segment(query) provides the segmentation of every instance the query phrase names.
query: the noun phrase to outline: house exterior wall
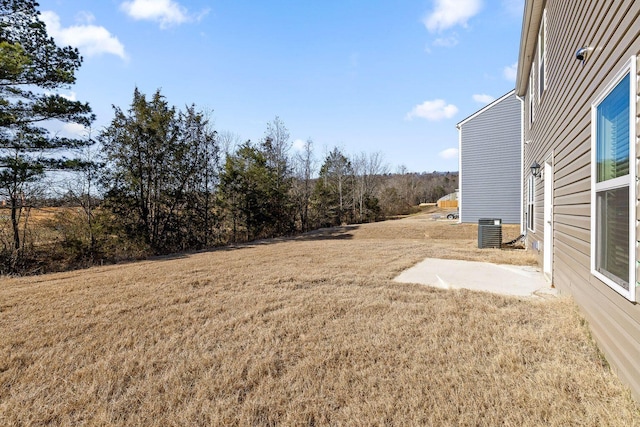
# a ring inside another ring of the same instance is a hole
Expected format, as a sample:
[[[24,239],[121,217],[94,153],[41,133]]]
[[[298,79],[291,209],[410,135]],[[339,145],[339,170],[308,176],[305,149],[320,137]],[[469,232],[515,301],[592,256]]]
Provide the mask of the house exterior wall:
[[[504,223],[519,224],[521,219],[521,172],[521,102],[516,98],[515,93],[511,92],[458,125],[460,135],[460,221],[466,223],[477,223],[479,218],[500,218]]]
[[[546,162],[553,164],[553,175],[538,178],[535,197],[534,230],[528,234],[528,246],[538,251],[543,264],[544,232],[544,180],[553,180],[553,240],[552,271],[553,283],[563,292],[571,293],[587,318],[594,336],[612,367],[631,388],[636,398],[640,399],[640,305],[622,296],[591,273],[591,158],[592,130],[591,105],[633,56],[640,54],[640,2],[633,0],[600,1],[526,0],[519,66],[523,76],[519,75],[516,93],[525,97],[524,141],[523,183],[530,177],[529,165],[536,161],[542,165]],[[537,79],[534,74],[534,90],[530,91],[529,64],[536,75],[539,71],[539,57],[523,48],[526,39],[535,40],[540,26],[526,29],[531,17],[540,7],[546,11],[546,88],[540,97]],[[586,45],[594,48],[583,64],[575,58],[576,50]],[[640,153],[640,132],[639,117],[636,117],[635,132],[636,153]],[[635,223],[640,237],[640,208],[636,208]],[[640,248],[629,259],[635,266],[640,258]],[[532,113],[530,106],[531,93],[533,93],[534,122],[529,124]],[[634,101],[640,105],[640,93]],[[638,169],[638,161],[630,163]],[[635,277],[630,286],[636,286]]]

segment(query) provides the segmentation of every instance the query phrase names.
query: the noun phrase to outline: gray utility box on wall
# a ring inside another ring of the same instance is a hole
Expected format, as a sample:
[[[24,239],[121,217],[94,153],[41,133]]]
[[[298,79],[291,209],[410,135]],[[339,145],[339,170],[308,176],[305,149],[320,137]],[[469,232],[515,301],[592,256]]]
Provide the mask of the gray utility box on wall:
[[[502,221],[501,219],[492,219],[482,218],[478,220],[478,248],[482,249],[485,248],[501,248],[502,236],[502,229],[501,225]]]

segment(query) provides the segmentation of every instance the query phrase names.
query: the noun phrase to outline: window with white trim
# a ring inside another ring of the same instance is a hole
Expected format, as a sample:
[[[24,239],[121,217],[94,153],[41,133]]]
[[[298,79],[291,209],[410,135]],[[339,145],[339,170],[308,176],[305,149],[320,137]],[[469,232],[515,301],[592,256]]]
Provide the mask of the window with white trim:
[[[634,56],[592,104],[592,181],[591,268],[594,275],[615,290],[630,300],[635,301],[635,202],[636,198],[635,181],[635,152],[636,139],[635,135],[636,75],[636,60]]]
[[[542,19],[538,37],[538,102],[540,102],[544,91],[546,88],[546,8],[543,13],[543,17]]]
[[[535,178],[532,174],[529,177],[527,189],[527,204],[526,202],[527,210],[527,215],[526,221],[527,225],[527,229],[533,232],[535,231],[534,215],[535,207]]]

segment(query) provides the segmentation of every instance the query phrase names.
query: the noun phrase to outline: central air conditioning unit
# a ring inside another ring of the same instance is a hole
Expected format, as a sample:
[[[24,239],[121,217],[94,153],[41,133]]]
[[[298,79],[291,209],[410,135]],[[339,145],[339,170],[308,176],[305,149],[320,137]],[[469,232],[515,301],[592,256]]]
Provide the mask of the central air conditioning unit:
[[[492,219],[484,218],[478,220],[478,248],[482,249],[487,248],[501,248],[502,238],[502,219]]]

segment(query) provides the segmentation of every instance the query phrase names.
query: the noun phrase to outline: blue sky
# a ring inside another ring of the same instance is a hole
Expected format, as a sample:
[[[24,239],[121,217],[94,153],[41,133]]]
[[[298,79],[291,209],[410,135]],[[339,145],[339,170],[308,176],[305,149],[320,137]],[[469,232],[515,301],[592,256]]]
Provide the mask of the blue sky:
[[[94,132],[109,124],[113,116],[112,104],[127,110],[135,87],[150,95],[159,87],[170,103],[181,108],[194,102],[199,109],[210,110],[217,131],[233,132],[243,140],[262,138],[268,122],[279,116],[290,132],[294,150],[300,141],[312,138],[318,160],[335,145],[348,154],[380,152],[393,172],[402,164],[411,172],[458,170],[456,123],[514,88],[524,0],[425,0],[385,1],[341,0],[310,1],[300,0],[246,1],[222,0],[40,0],[41,17],[58,44],[78,46],[85,60],[77,75],[77,84],[63,94],[90,103],[97,116]]]

